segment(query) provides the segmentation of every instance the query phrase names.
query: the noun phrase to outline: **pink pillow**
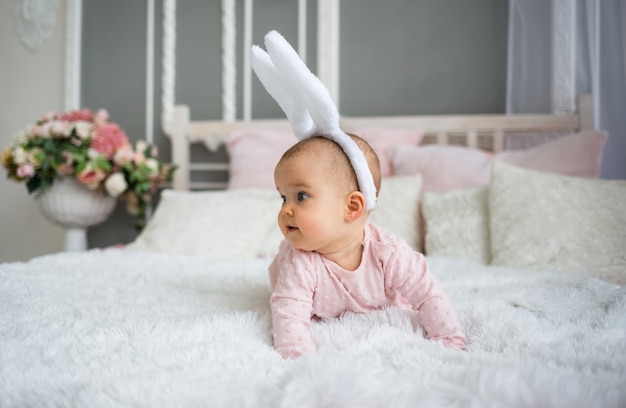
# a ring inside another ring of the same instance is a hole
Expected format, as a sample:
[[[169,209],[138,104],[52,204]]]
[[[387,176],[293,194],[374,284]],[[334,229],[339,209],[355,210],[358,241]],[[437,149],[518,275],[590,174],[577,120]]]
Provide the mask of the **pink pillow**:
[[[481,150],[455,146],[432,145],[418,146],[398,146],[392,149],[392,162],[395,175],[401,175],[422,174],[424,192],[438,192],[474,186],[488,185],[490,174],[490,166],[492,155]]]
[[[607,138],[607,133],[599,131],[585,131],[565,136],[554,141],[528,149],[502,152],[494,155],[477,149],[455,146],[428,145],[419,147],[413,146],[395,146],[390,152],[394,173],[398,175],[423,174],[423,192],[439,192],[455,189],[489,185],[491,162],[495,159],[529,169],[582,177],[598,177],[600,169],[603,148]]]
[[[292,131],[288,130],[264,129],[251,129],[236,130],[226,138],[226,148],[230,158],[230,171],[228,189],[247,188],[268,188],[275,189],[274,176],[274,168],[284,152],[298,141]]]
[[[391,148],[398,145],[413,145],[417,146],[421,143],[424,133],[422,129],[418,128],[396,128],[371,127],[367,128],[345,129],[349,132],[361,137],[367,141],[377,153],[379,161],[382,177],[387,177],[393,175],[390,153]]]
[[[263,129],[248,128],[235,131],[226,138],[226,148],[230,158],[230,172],[228,188],[232,189],[241,188],[275,188],[273,176],[275,166],[284,152],[298,141],[290,130]],[[390,176],[392,167],[389,152],[390,147],[400,144],[407,145],[416,145],[420,143],[423,136],[423,131],[419,129],[405,128],[362,128],[350,132],[360,136],[369,142],[378,155],[383,177]]]
[[[580,177],[599,177],[603,150],[608,134],[601,131],[585,131],[566,136],[549,143],[521,151],[505,151],[498,154],[498,159],[508,163],[529,169]]]

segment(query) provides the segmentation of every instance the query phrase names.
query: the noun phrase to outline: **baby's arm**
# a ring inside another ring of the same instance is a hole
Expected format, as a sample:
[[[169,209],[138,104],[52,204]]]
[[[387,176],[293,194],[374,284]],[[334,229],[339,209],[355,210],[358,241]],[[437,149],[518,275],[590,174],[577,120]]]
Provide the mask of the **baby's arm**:
[[[393,264],[393,272],[388,275],[388,288],[396,288],[411,304],[413,308],[418,311],[418,319],[427,339],[442,341],[445,346],[465,350],[467,346],[467,342],[462,332],[459,321],[452,305],[445,293],[440,289],[423,255],[417,252],[404,250],[396,254]]]
[[[451,303],[445,294],[441,291],[439,295],[433,295],[423,302],[418,309],[418,316],[419,322],[425,333],[425,337],[434,340],[441,340],[445,346],[465,350],[467,346],[467,342],[463,333],[461,330],[459,321]]]
[[[311,318],[314,287],[314,275],[309,271],[298,270],[293,263],[285,265],[279,275],[270,299],[274,345],[275,349],[285,358],[296,358],[305,353],[315,351],[316,347],[312,340],[309,330]]]

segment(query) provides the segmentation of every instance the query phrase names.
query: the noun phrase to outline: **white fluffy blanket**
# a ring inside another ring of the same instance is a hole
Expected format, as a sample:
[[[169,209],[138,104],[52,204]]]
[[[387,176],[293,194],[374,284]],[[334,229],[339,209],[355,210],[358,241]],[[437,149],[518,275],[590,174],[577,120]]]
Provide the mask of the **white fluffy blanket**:
[[[268,298],[267,259],[236,262],[210,262],[202,258],[113,250],[44,256],[25,263],[0,264],[0,406],[160,407],[413,407],[417,406],[564,407],[626,407],[626,289],[591,278],[551,272],[532,272],[484,266],[439,258],[430,259],[431,267],[456,306],[470,344],[468,352],[448,350],[416,333],[409,317],[395,310],[384,310],[368,315],[348,314],[341,318],[315,323],[312,330],[320,351],[295,361],[285,361],[271,348]]]

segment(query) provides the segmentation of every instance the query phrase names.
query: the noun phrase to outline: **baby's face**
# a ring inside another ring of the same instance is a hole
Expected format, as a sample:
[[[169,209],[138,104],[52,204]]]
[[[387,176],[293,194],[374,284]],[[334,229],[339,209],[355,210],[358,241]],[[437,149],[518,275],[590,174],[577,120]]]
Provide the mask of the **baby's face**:
[[[275,169],[275,181],[277,189],[283,201],[278,217],[278,224],[284,236],[298,249],[326,253],[341,245],[342,233],[345,228],[346,192],[342,190],[329,170],[328,166],[318,157],[304,154],[281,161]]]

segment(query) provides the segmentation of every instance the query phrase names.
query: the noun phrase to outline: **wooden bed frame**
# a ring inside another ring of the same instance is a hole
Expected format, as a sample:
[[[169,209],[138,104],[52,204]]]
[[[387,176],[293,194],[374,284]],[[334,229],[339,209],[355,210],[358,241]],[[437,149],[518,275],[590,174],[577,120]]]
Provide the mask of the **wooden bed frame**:
[[[176,0],[166,0],[164,4],[162,102],[162,128],[172,141],[172,162],[179,167],[174,176],[172,187],[177,190],[221,189],[226,187],[226,182],[204,182],[191,180],[191,172],[228,172],[229,166],[222,154],[200,162],[190,162],[191,145],[201,143],[214,152],[222,145],[227,135],[239,128],[291,129],[287,120],[259,120],[251,118],[251,82],[253,77],[249,57],[249,50],[252,44],[252,24],[253,8],[251,0],[243,3],[243,27],[236,29],[236,1],[222,1],[222,120],[190,121],[190,107],[174,103],[175,73],[175,20]],[[552,89],[554,114],[526,115],[489,114],[483,115],[390,116],[380,117],[345,117],[341,119],[341,127],[346,130],[371,127],[404,127],[421,128],[426,133],[422,143],[452,144],[473,147],[496,152],[520,144],[510,143],[529,134],[549,135],[548,139],[564,133],[594,129],[593,103],[590,95],[575,96],[572,72],[574,67],[569,60],[564,63],[553,64],[553,70],[568,80],[556,81]],[[339,102],[339,2],[335,0],[316,0],[317,24],[317,75],[327,87],[334,100]],[[236,31],[242,34],[242,70],[243,110],[240,120],[237,114],[236,70]],[[307,13],[306,0],[298,0],[297,49],[300,55],[306,55]],[[576,20],[560,20],[553,29],[553,37],[560,38]],[[566,41],[559,42],[561,48],[569,49],[574,47],[574,37],[566,36]]]
[[[506,115],[502,114],[480,115],[389,116],[373,117],[345,117],[340,120],[343,129],[375,127],[410,127],[423,129],[425,133],[423,144],[433,143],[446,145],[450,144],[466,146],[496,152],[506,149],[508,139],[533,133],[544,133],[561,134],[576,131],[593,129],[594,117],[591,95],[586,94],[578,96],[578,110],[572,114],[554,115],[550,114],[536,115]],[[178,104],[174,109],[174,117],[172,131],[172,160],[178,167],[173,180],[173,189],[179,190],[220,189],[227,187],[225,182],[191,182],[191,172],[223,172],[229,169],[227,162],[195,163],[190,161],[190,153],[191,145],[201,143],[214,152],[221,146],[228,135],[235,130],[243,128],[290,129],[288,120],[190,121],[190,107]]]

